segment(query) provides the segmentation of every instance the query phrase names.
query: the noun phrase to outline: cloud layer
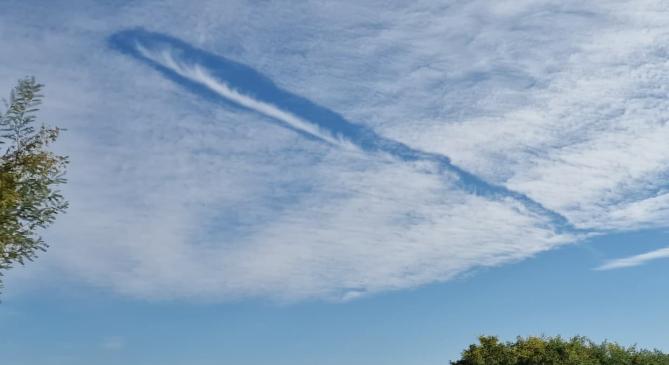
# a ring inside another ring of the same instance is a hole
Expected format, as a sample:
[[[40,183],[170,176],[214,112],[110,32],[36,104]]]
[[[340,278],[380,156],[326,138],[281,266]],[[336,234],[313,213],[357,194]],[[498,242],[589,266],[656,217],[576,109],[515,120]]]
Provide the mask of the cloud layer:
[[[582,230],[601,233],[667,225],[667,162],[666,93],[668,24],[660,2],[577,2],[531,1],[508,4],[486,1],[400,4],[355,3],[253,4],[242,1],[161,4],[151,1],[120,5],[98,5],[81,14],[57,7],[41,9],[19,1],[0,16],[0,39],[16,51],[0,54],[0,86],[7,91],[16,78],[33,73],[47,85],[44,115],[69,131],[59,147],[73,159],[67,192],[72,208],[49,233],[51,251],[13,279],[44,283],[50,277],[83,281],[134,297],[224,300],[246,297],[267,297],[285,300],[313,298],[344,299],[447,280],[473,269],[515,262],[582,238]],[[205,65],[189,68],[188,56],[144,46],[144,56],[232,101],[243,108],[200,94],[107,46],[108,36],[137,25],[181,39],[192,47],[227,57],[267,75],[279,89],[302,95],[352,123],[339,131],[225,84]],[[399,158],[388,150],[368,155],[346,128],[354,126],[411,151],[444,158]],[[464,176],[477,179],[475,184],[463,184]]]
[[[551,211],[524,195],[501,186],[496,186],[452,164],[448,156],[421,151],[396,141],[385,138],[365,126],[352,123],[336,113],[313,103],[307,99],[276,87],[273,82],[249,67],[196,49],[174,38],[140,29],[118,32],[110,37],[110,43],[121,51],[148,62],[169,77],[173,78],[184,86],[204,86],[206,90],[212,92],[223,100],[269,117],[280,122],[289,128],[348,151],[365,152],[388,157],[407,162],[417,162],[434,165],[436,170],[443,171],[455,176],[470,193],[515,199],[541,214],[547,215],[560,224],[564,224],[564,218]],[[189,88],[199,95],[203,95],[199,88]]]

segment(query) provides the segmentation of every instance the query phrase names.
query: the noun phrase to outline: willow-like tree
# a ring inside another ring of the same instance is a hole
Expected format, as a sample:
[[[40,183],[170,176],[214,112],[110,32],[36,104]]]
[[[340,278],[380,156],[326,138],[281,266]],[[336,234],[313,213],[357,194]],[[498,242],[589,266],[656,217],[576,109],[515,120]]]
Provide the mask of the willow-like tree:
[[[9,101],[5,101],[6,111],[0,114],[0,274],[17,264],[23,264],[36,258],[38,252],[45,251],[48,246],[39,234],[41,230],[53,223],[57,215],[65,210],[68,204],[57,188],[66,181],[63,177],[68,160],[66,156],[59,155],[49,150],[50,145],[57,140],[61,129],[39,124],[35,116],[42,99],[41,91],[43,87],[31,77],[19,80],[18,84],[11,92]]]

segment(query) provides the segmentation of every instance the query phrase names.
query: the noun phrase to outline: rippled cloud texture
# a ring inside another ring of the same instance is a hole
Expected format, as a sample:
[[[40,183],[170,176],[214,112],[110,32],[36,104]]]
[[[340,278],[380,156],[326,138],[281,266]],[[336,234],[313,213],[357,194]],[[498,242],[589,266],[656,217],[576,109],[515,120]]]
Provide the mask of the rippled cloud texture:
[[[523,1],[506,4],[490,1],[418,2],[412,5],[367,2],[291,4],[243,2],[160,3],[146,2],[91,7],[85,16],[59,8],[36,10],[19,1],[0,17],[0,40],[16,46],[14,52],[1,54],[0,86],[7,90],[18,76],[34,74],[47,85],[44,115],[69,130],[60,147],[73,159],[67,192],[73,206],[49,235],[53,249],[19,279],[35,282],[53,273],[136,297],[221,300],[260,296],[289,301],[313,298],[348,300],[370,293],[407,288],[450,279],[474,269],[511,263],[591,235],[669,225],[667,96],[669,76],[669,18],[659,1],[607,2]],[[194,62],[192,51],[203,52],[255,71],[271,84],[250,85],[221,78],[209,64]],[[121,52],[108,39],[138,26],[172,43],[139,36]],[[263,97],[271,86],[286,93]]]

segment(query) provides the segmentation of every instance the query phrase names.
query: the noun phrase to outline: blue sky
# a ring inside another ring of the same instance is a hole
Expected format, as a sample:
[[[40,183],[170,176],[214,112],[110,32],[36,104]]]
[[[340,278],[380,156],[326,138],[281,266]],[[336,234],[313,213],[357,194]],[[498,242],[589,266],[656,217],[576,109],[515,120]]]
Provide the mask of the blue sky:
[[[0,40],[12,51],[0,53],[0,87],[8,91],[20,76],[34,75],[46,85],[42,119],[68,129],[57,148],[72,159],[65,192],[72,206],[45,235],[52,247],[35,262],[7,273],[0,314],[0,348],[12,364],[222,364],[439,364],[451,359],[479,334],[497,334],[505,338],[534,334],[584,335],[667,350],[667,257],[669,143],[667,108],[669,18],[660,1],[537,1],[359,2],[269,2],[263,1],[203,1],[71,2],[9,1],[0,17]]]

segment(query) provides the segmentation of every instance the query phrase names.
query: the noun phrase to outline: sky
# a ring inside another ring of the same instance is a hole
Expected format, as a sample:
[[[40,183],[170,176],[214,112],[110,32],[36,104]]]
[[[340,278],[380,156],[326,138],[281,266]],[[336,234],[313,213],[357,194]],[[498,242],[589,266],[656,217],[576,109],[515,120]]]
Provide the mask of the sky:
[[[18,79],[30,74],[46,85],[39,119],[66,129],[54,149],[71,157],[64,192],[71,206],[43,235],[51,247],[34,262],[6,271],[0,307],[0,353],[11,365],[62,364],[445,364],[483,333],[510,340],[519,335],[582,335],[668,351],[669,245],[669,102],[669,10],[661,0],[609,1],[355,1],[29,1],[0,0],[0,88],[7,95]]]

